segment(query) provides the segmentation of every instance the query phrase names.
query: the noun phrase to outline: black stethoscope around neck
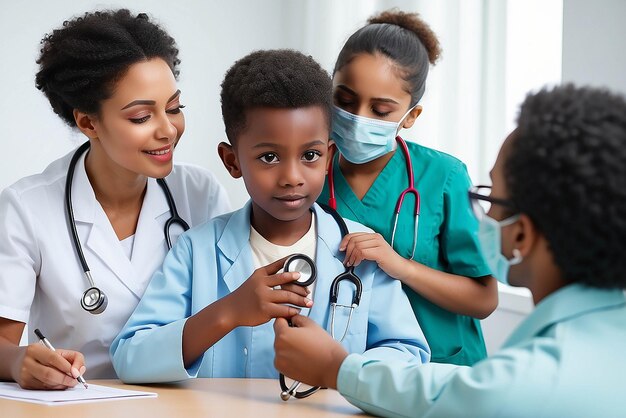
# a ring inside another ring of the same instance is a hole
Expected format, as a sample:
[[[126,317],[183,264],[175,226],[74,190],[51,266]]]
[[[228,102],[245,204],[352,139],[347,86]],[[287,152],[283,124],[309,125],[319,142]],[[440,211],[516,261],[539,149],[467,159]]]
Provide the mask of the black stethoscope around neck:
[[[90,143],[86,142],[75,151],[69,164],[65,187],[65,210],[69,230],[76,253],[90,287],[84,292],[80,302],[83,309],[92,314],[101,314],[106,308],[108,303],[108,299],[105,293],[95,285],[88,265],[85,258],[76,228],[76,224],[73,211],[71,191],[75,169],[79,159],[90,147]],[[178,225],[185,231],[189,229],[189,225],[179,216],[175,203],[169,188],[165,180],[161,178],[156,181],[162,189],[168,204],[171,216],[166,222],[164,228],[164,233],[166,242],[169,250],[172,245],[170,233],[170,228],[174,225]]]
[[[337,341],[341,342],[345,337],[349,329],[354,310],[359,306],[362,294],[362,281],[354,271],[354,266],[349,266],[332,281],[330,289],[330,298],[329,300],[331,309],[330,326],[330,333],[333,339],[336,339],[335,334],[334,323],[336,308],[340,307],[349,309],[349,317],[342,336]],[[295,254],[288,258],[284,267],[284,272],[293,271],[297,271],[301,273],[301,278],[293,283],[302,286],[307,286],[311,284],[316,280],[317,272],[314,262],[307,256],[303,254]],[[280,396],[283,401],[287,401],[292,396],[298,399],[307,397],[318,391],[321,387],[312,387],[304,391],[297,391],[302,382],[295,381],[288,387],[286,383],[285,377],[282,373],[278,375],[282,392]],[[344,305],[338,304],[340,285],[342,281],[347,281],[353,284],[355,288],[352,300],[351,305]],[[341,232],[342,240],[349,232],[346,223],[336,210],[326,205],[318,203],[324,210],[332,216],[338,225]]]

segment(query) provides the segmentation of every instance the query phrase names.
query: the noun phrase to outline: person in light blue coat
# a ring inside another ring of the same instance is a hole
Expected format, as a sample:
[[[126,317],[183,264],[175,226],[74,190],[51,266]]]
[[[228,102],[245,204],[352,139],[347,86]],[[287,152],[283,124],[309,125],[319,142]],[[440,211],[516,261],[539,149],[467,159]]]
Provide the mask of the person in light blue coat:
[[[292,317],[293,329],[280,319],[275,322],[276,367],[286,375],[308,383],[335,388],[353,404],[372,414],[397,417],[623,417],[625,413],[624,379],[626,368],[622,347],[626,347],[626,240],[626,99],[605,90],[567,85],[529,95],[522,106],[517,127],[504,143],[491,174],[492,186],[478,186],[469,196],[480,223],[479,236],[481,247],[495,277],[512,285],[529,287],[537,307],[513,333],[497,353],[471,367],[431,363],[418,367],[399,361],[373,360],[358,354],[350,354],[329,340],[317,326],[301,316]],[[331,355],[318,353],[322,346]]]
[[[137,308],[113,343],[110,350],[115,370],[122,381],[136,383],[177,381],[193,377],[236,377],[277,378],[278,373],[273,364],[273,318],[289,318],[300,312],[330,331],[330,289],[333,278],[346,271],[339,245],[343,236],[333,216],[314,203],[323,188],[327,160],[332,95],[330,78],[312,58],[290,50],[257,51],[236,62],[227,73],[222,86],[222,112],[230,144],[221,143],[218,150],[225,166],[234,178],[242,177],[252,200],[240,210],[218,217],[183,234],[153,277]],[[334,321],[335,338],[341,339],[344,350],[380,360],[400,359],[415,364],[428,363],[430,351],[400,283],[390,278],[373,262],[364,262],[354,270],[362,282],[362,298],[350,319],[350,309],[337,307]],[[300,273],[281,272],[287,255],[300,252],[315,260],[317,280],[308,288],[293,285]],[[340,285],[338,304],[350,306],[355,287],[347,281]],[[349,231],[372,231],[359,224],[346,220]]]

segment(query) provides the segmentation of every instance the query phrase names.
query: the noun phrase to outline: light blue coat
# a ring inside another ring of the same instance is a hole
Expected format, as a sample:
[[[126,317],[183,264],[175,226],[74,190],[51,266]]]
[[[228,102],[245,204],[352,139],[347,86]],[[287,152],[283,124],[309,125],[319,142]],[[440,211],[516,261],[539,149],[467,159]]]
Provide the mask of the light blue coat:
[[[376,362],[354,354],[347,357],[341,366],[338,378],[338,389],[350,402],[368,412],[383,416],[404,417],[626,417],[626,301],[622,290],[602,290],[573,284],[559,290],[540,302],[533,313],[516,329],[501,351],[469,368],[435,363],[416,367],[398,362]]]
[[[274,367],[273,333],[273,321],[256,327],[238,327],[219,341],[188,369],[184,367],[182,356],[182,333],[186,319],[239,287],[255,270],[249,241],[251,204],[249,202],[243,209],[216,218],[183,234],[167,256],[161,269],[156,272],[137,308],[111,346],[113,365],[120,379],[126,382],[163,382],[183,380],[192,377],[232,377],[276,378],[279,374]],[[364,262],[355,269],[364,284],[360,306],[354,311],[349,331],[342,344],[351,353],[363,353],[371,359],[400,359],[418,364],[429,361],[430,351],[399,281],[390,278],[372,262]],[[314,208],[318,236],[315,262],[318,270],[313,308],[301,312],[329,330],[329,300],[330,284],[337,275],[344,272],[343,254],[337,250],[342,237],[338,225],[331,216],[315,203]],[[335,324],[335,332],[338,338],[343,334],[349,310],[337,308]],[[353,295],[353,285],[343,281],[338,302],[349,305]],[[347,220],[348,229],[353,232],[370,230],[359,224]]]

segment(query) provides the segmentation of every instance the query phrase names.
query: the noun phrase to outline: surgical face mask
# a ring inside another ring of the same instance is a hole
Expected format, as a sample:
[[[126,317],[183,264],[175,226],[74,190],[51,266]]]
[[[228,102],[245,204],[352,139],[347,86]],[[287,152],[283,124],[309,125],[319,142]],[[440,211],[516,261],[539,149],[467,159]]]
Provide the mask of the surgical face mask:
[[[363,164],[374,160],[386,154],[395,149],[396,145],[396,137],[406,116],[413,110],[415,106],[408,110],[398,122],[391,122],[359,116],[346,111],[334,105],[333,116],[333,126],[331,136],[338,148],[341,154],[350,162],[356,164]]]
[[[519,219],[519,214],[500,221],[497,221],[486,215],[482,215],[479,220],[479,227],[478,236],[481,247],[481,251],[484,258],[491,270],[493,276],[500,282],[508,285],[508,274],[510,266],[519,264],[523,259],[518,249],[513,250],[514,257],[509,260],[501,253],[501,228],[513,224]]]

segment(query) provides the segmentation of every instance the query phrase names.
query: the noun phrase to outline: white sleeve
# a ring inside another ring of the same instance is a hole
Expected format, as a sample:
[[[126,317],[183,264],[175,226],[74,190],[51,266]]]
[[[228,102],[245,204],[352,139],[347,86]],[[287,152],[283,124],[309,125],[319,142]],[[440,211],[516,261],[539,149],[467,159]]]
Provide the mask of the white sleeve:
[[[28,318],[35,291],[37,277],[39,273],[41,262],[41,258],[31,221],[16,191],[11,188],[6,188],[0,195],[0,317],[26,323]]]
[[[208,169],[191,164],[181,164],[174,167],[175,172],[171,175],[171,189],[177,201],[182,202],[186,201],[190,211],[187,217],[183,216],[188,223],[192,226],[198,225],[204,223],[214,217],[231,211],[230,200],[225,189],[219,182],[214,174]]]
[[[232,210],[230,200],[225,188],[221,184],[213,173],[210,173],[211,186],[209,196],[210,194],[210,202],[213,204],[210,208],[209,219],[229,212]]]

